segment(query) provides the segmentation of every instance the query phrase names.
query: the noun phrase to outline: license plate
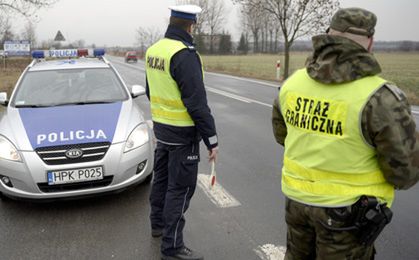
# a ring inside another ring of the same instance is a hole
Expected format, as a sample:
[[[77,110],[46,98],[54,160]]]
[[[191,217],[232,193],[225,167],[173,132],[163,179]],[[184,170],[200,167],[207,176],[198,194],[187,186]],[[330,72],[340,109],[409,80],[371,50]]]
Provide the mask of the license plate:
[[[47,172],[48,184],[51,185],[63,184],[88,181],[99,180],[103,179],[103,166],[98,166],[96,167],[86,168],[72,169],[55,171],[51,171]]]

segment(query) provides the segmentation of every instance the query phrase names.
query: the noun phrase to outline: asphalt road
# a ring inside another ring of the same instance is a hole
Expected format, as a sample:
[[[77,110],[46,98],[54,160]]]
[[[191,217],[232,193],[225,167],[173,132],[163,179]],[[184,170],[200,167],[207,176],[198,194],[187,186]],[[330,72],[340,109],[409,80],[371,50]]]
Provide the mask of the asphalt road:
[[[220,154],[217,169],[219,185],[212,193],[208,192],[205,175],[200,175],[199,184],[186,216],[187,222],[184,234],[186,244],[192,248],[201,251],[207,260],[240,259],[247,260],[282,260],[286,238],[286,227],[284,219],[284,197],[280,190],[280,173],[283,149],[275,143],[272,133],[270,119],[272,102],[277,93],[276,85],[272,83],[207,73],[205,78],[209,103],[215,117],[220,141]],[[159,239],[151,238],[148,218],[149,210],[148,202],[149,184],[144,184],[116,195],[86,200],[40,204],[24,202],[0,202],[0,259],[143,259],[148,260],[159,259]],[[376,244],[378,254],[376,259],[419,259],[419,220],[419,204],[415,199],[419,197],[419,185],[410,190],[398,192],[393,207],[394,215],[392,223],[385,229]],[[121,58],[109,57],[128,85],[138,84],[145,85],[143,66],[141,62],[137,64],[125,64]],[[205,149],[201,147],[200,173],[208,173],[207,155]],[[146,118],[150,118],[148,102],[144,96],[137,99],[145,113]]]

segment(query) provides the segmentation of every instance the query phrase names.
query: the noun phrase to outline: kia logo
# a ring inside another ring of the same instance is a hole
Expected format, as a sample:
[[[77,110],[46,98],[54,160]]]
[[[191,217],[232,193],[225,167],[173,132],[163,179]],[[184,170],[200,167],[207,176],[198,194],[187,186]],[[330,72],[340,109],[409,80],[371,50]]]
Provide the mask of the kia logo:
[[[83,151],[79,149],[73,149],[66,151],[66,153],[65,154],[67,158],[74,159],[81,157],[83,155]]]

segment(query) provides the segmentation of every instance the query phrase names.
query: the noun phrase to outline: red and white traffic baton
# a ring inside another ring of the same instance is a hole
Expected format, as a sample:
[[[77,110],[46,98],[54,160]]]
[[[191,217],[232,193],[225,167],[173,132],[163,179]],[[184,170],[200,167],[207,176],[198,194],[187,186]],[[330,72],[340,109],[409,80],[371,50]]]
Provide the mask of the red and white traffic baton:
[[[209,189],[212,190],[216,184],[216,177],[215,164],[215,160],[212,160],[210,163],[210,170],[209,185]]]

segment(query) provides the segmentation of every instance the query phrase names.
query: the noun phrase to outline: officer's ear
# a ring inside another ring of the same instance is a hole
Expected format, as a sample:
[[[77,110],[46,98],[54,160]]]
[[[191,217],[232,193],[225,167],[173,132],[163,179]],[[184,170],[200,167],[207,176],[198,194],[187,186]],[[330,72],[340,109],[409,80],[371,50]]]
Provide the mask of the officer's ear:
[[[368,43],[368,49],[367,47],[368,52],[371,52],[372,51],[373,43],[374,41],[373,36],[371,36],[367,39],[369,40]]]
[[[190,35],[191,33],[192,35],[193,29],[194,24],[190,24],[188,27],[187,31]]]

